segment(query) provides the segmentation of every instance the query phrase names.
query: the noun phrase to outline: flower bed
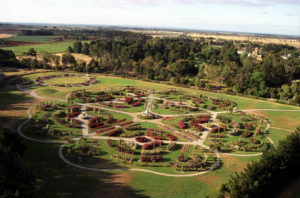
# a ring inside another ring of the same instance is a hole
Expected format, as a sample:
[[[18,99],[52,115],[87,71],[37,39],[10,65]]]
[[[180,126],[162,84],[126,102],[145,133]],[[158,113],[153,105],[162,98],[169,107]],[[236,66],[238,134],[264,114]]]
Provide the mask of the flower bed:
[[[171,134],[167,134],[166,136],[168,136],[166,137],[172,141],[176,141],[177,139],[177,137]]]
[[[95,129],[99,129],[104,128],[109,126],[111,126],[103,123],[101,124],[103,125],[100,125],[94,128]]]
[[[143,143],[148,142],[148,139],[145,137],[137,137],[134,139],[138,142]]]
[[[127,121],[129,122],[125,122],[118,125],[122,126],[128,125],[134,123],[133,121]]]
[[[129,97],[127,97],[126,99],[125,97],[125,101],[128,105],[129,104],[133,103],[134,99],[135,98]]]
[[[108,133],[108,136],[114,136],[118,135],[124,131],[121,129],[117,129],[115,130],[114,130]]]
[[[150,131],[146,131],[145,136],[147,136],[152,138],[156,140],[162,140],[163,138],[163,137],[156,134]]]
[[[81,113],[79,112],[76,112],[68,114],[67,115],[68,118],[72,118],[77,116]]]
[[[143,145],[143,149],[146,150],[152,149],[163,144],[163,141],[154,141]]]
[[[163,162],[163,157],[160,155],[156,156],[142,156],[140,159],[141,162],[147,162],[145,163],[154,162]]]
[[[141,102],[135,102],[130,105],[133,107],[137,107],[141,105]]]
[[[118,124],[118,123],[126,121],[126,119],[120,119],[122,120],[117,120],[112,123],[113,124]]]
[[[224,128],[220,127],[213,127],[213,129],[212,127],[210,131],[213,133],[219,132],[223,132],[224,130]]]
[[[90,128],[95,128],[99,126],[103,126],[105,124],[101,121],[103,121],[103,118],[101,117],[95,117],[91,119],[90,118],[88,125]]]
[[[181,121],[178,122],[178,127],[181,129],[185,129],[186,127],[186,126],[185,122],[181,120]]]
[[[97,134],[105,132],[116,128],[114,127],[108,127],[110,128],[106,128],[101,130],[96,131]]]

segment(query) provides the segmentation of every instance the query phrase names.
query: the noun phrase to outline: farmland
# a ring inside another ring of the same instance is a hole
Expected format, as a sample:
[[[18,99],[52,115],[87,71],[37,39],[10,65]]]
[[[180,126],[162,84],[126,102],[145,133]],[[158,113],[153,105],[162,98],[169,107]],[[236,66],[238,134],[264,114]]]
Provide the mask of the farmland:
[[[52,41],[50,40],[56,37],[54,36],[16,36],[18,37],[14,37],[9,40],[16,41],[30,42],[45,43]]]
[[[73,44],[73,42],[60,42],[56,43],[51,43],[41,44],[25,45],[21,46],[5,47],[1,49],[7,50],[11,50],[18,56],[23,54],[23,53],[28,51],[28,49],[33,48],[38,52],[44,52],[55,53],[66,52],[67,47]]]

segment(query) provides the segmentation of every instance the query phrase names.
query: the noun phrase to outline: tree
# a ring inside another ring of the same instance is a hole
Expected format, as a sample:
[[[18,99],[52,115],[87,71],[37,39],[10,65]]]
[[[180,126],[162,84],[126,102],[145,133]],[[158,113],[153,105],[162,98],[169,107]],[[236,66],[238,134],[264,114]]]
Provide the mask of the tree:
[[[15,55],[12,51],[8,50],[4,50],[0,49],[0,66],[7,66],[5,67],[9,66],[12,67],[17,66],[19,65],[19,61],[17,60]]]
[[[30,48],[30,50],[29,48],[26,54],[26,55],[36,57],[37,53],[34,49],[35,48]]]
[[[60,56],[52,55],[51,56],[51,61],[56,65],[54,66],[59,66],[60,62]]]
[[[171,64],[170,69],[176,76],[190,75],[194,75],[197,74],[197,68],[186,60],[187,59],[179,59],[181,60],[177,60],[175,63]]]
[[[74,65],[76,62],[75,57],[73,55],[69,54],[63,54],[62,58],[62,62],[64,66],[70,65]]]
[[[90,47],[88,43],[84,43],[82,48],[81,53],[88,55],[89,55],[89,47]]]
[[[73,51],[76,53],[81,53],[81,51],[83,46],[81,42],[79,41],[75,42],[73,44]]]

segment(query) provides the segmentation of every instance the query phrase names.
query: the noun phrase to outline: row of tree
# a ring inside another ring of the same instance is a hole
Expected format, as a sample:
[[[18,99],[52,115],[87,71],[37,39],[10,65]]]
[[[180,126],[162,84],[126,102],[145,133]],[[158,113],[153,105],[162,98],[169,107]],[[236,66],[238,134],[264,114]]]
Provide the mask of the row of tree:
[[[60,69],[68,66],[75,71],[84,72],[109,73],[162,81],[171,81],[172,83],[205,88],[227,86],[229,92],[236,93],[241,93],[254,96],[287,100],[293,104],[300,104],[300,83],[296,81],[300,76],[300,65],[299,50],[293,47],[273,44],[263,45],[248,43],[235,43],[224,41],[213,42],[209,39],[204,39],[194,40],[186,38],[166,38],[162,39],[156,38],[152,38],[139,34],[117,31],[101,31],[102,36],[100,40],[88,42],[76,42],[67,49],[69,53],[81,53],[93,57],[91,62],[78,61],[70,54],[65,55],[61,58],[54,55],[45,55],[42,62],[40,61],[24,60],[21,65],[35,68],[40,67],[49,68],[50,63]],[[263,56],[262,60],[258,60],[255,56],[251,55],[255,50]],[[237,53],[237,49],[244,49],[247,53],[240,55]],[[36,54],[31,51],[26,54],[28,55]]]

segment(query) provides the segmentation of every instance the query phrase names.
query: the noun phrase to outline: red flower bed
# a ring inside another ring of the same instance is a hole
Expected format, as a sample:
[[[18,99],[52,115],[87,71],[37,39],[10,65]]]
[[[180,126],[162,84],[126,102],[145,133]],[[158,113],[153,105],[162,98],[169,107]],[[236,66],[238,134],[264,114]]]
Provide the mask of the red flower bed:
[[[93,128],[104,125],[103,122],[102,124],[103,118],[101,117],[95,117],[91,119],[90,118],[88,125],[90,128]]]
[[[135,91],[134,93],[139,97],[145,96],[140,92],[136,91]]]
[[[144,134],[147,136],[152,138],[156,140],[162,140],[163,138],[163,137],[156,134],[150,131],[148,131]]]
[[[110,101],[114,98],[110,95],[106,94],[102,94],[102,95],[97,96],[95,99],[96,102],[106,101]]]
[[[101,127],[105,124],[101,122],[98,123],[89,123],[89,127],[92,128],[96,128]]]
[[[127,97],[126,99],[125,97],[125,101],[128,105],[129,104],[133,103],[134,99],[135,98],[129,97]]]
[[[73,112],[75,113],[71,113],[67,115],[68,118],[72,118],[77,116],[81,113],[79,112]]]
[[[131,107],[136,107],[141,105],[141,102],[135,102],[131,104],[133,106]]]
[[[106,128],[101,130],[96,131],[97,134],[101,133],[114,129],[116,127],[108,127],[110,128]]]
[[[113,124],[118,124],[118,123],[126,121],[126,119],[120,119],[122,120],[117,120],[112,123]]]
[[[215,133],[219,131],[220,132],[224,131],[224,129],[220,127],[215,127],[210,130],[212,131],[210,132]]]
[[[143,143],[148,142],[148,139],[144,137],[137,137],[134,139],[138,142]]]
[[[128,125],[134,123],[133,121],[127,121],[129,122],[125,122],[118,125],[122,126]]]
[[[110,126],[103,123],[100,124],[98,126],[94,127],[94,129],[98,129]]]
[[[114,130],[108,133],[108,136],[115,136],[121,133],[122,133],[122,129],[118,129]]]
[[[72,120],[75,121],[76,124],[82,124],[82,121],[75,119]]]
[[[177,139],[177,137],[171,134],[167,134],[167,138],[171,140],[172,141],[176,141]]]
[[[190,125],[196,128],[200,131],[203,131],[204,129],[205,128],[201,125],[200,124],[200,123],[204,123],[205,120],[205,123],[207,119],[205,118],[201,118],[199,119],[193,119],[190,121]]]
[[[182,120],[178,122],[178,127],[181,129],[185,129],[186,127],[186,123],[185,125],[184,120],[183,122]]]
[[[155,147],[160,145],[163,144],[163,141],[154,141],[143,145],[143,149],[145,150],[149,150],[150,149],[155,148]]]
[[[163,158],[160,154],[159,156],[142,156],[141,159],[142,162],[163,162]]]

